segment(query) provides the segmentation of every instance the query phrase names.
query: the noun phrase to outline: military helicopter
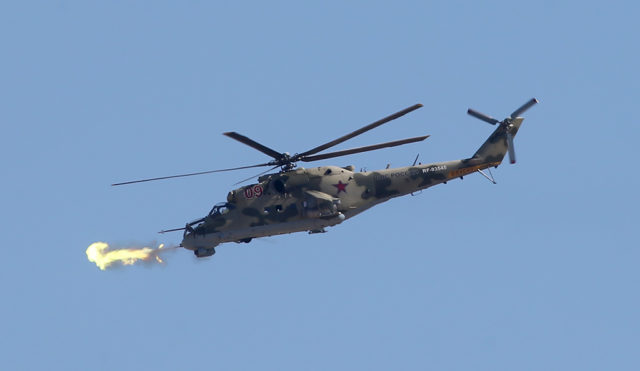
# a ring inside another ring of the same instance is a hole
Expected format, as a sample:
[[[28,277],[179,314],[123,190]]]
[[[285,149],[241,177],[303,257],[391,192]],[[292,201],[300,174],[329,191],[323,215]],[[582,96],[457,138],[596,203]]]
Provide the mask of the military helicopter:
[[[423,141],[428,135],[327,153],[319,153],[420,108],[421,104],[411,106],[350,133],[304,152],[292,155],[272,149],[236,132],[222,133],[269,156],[273,159],[261,164],[131,181],[113,184],[120,185],[260,167],[271,167],[259,175],[257,183],[238,188],[228,193],[226,202],[216,204],[206,216],[187,223],[184,227],[159,232],[184,231],[181,246],[193,252],[198,258],[215,255],[215,247],[226,242],[248,243],[255,238],[306,231],[311,234],[325,232],[327,227],[334,226],[376,205],[396,197],[407,195],[450,180],[474,173],[479,173],[494,183],[493,177],[486,174],[483,170],[500,165],[507,152],[512,165],[516,161],[513,140],[523,121],[522,114],[539,101],[532,98],[501,121],[469,108],[467,114],[498,127],[471,157],[459,160],[416,165],[417,157],[412,166],[369,171],[356,172],[353,166],[323,166],[311,168],[296,167],[297,162],[311,162]],[[266,174],[278,168],[278,172]]]

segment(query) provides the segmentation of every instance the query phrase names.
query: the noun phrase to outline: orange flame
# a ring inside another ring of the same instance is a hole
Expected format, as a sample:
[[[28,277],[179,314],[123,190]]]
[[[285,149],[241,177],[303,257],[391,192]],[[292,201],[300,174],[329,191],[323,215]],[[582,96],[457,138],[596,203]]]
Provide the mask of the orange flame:
[[[135,248],[127,248],[110,250],[108,244],[104,242],[95,242],[86,249],[86,253],[88,260],[95,263],[100,270],[105,270],[116,263],[123,265],[132,265],[138,261],[163,263],[163,260],[158,256],[164,247],[161,243],[158,248],[154,249],[149,247]]]

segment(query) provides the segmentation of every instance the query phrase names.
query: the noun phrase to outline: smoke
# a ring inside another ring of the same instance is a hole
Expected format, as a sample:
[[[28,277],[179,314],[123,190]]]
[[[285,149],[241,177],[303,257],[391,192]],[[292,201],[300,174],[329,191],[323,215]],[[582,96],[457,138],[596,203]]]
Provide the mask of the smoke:
[[[108,244],[104,242],[95,242],[86,249],[86,254],[89,261],[95,263],[99,269],[104,270],[108,268],[112,268],[125,265],[132,265],[138,262],[156,264],[165,264],[159,255],[167,251],[175,251],[176,247],[171,247],[165,248],[164,244],[160,244],[158,248],[144,247],[135,247],[114,249],[110,248]]]

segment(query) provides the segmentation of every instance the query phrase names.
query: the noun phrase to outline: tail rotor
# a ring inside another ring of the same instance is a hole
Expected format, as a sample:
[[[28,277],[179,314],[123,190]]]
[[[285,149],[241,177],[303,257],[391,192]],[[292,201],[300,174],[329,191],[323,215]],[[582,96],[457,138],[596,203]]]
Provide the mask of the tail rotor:
[[[477,111],[470,108],[468,109],[467,113],[472,116],[493,125],[499,124],[506,132],[508,151],[510,162],[513,165],[516,161],[515,151],[513,142],[514,130],[513,120],[519,117],[531,107],[539,102],[536,98],[532,98],[513,112],[510,116],[500,121],[492,117]]]

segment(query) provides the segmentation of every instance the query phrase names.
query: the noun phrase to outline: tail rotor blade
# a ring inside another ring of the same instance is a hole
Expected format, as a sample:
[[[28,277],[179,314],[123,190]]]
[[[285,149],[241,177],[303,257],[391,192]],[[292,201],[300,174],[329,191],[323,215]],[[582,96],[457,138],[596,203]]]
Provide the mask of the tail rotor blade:
[[[500,122],[500,121],[494,118],[477,111],[473,110],[474,109],[469,108],[467,112],[468,114],[472,116],[488,123],[494,125]]]
[[[527,102],[519,108],[512,113],[510,117],[513,118],[519,117],[522,114],[534,105],[538,103],[538,101],[536,98],[532,98]]]
[[[513,135],[509,132],[507,132],[507,138],[508,152],[511,165],[516,163],[515,151],[514,148],[513,139]]]

